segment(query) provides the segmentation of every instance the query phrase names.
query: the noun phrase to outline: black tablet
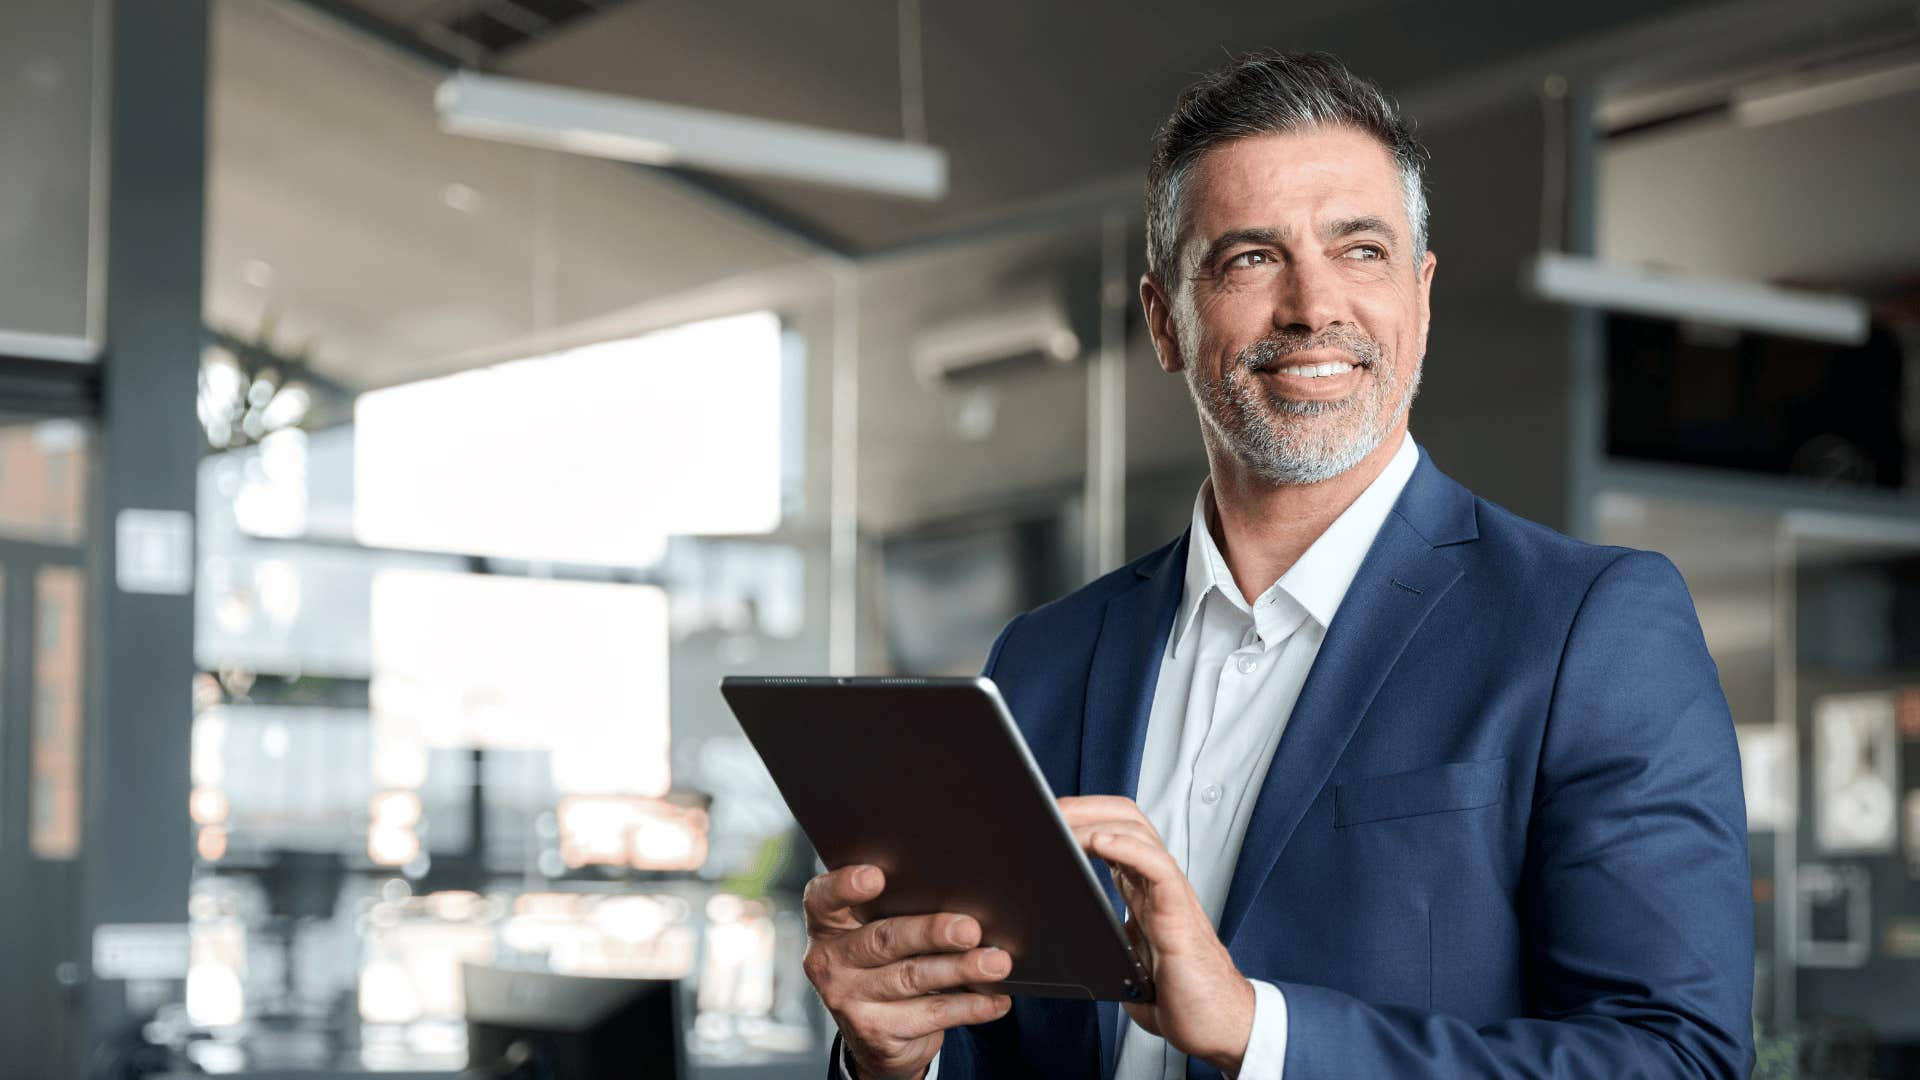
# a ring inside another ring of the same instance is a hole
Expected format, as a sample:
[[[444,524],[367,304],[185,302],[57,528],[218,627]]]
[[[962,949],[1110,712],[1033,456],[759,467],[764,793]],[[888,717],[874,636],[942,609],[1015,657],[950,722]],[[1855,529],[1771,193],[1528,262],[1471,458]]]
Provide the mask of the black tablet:
[[[1018,995],[1146,1002],[1154,999],[1151,979],[1076,842],[994,684],[986,679],[783,677],[727,677],[720,689],[811,843],[829,868],[871,863],[886,872],[887,888],[861,918],[953,912],[971,915],[982,924],[982,943],[1008,951],[1013,970],[997,988]]]

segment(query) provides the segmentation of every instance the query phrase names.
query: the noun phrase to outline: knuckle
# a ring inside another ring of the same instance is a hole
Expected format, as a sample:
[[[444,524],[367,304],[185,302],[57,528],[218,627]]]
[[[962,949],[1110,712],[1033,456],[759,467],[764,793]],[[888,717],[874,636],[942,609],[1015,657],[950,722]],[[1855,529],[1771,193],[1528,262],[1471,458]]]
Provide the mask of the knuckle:
[[[881,1049],[897,1042],[896,1027],[898,1023],[893,1011],[884,1005],[867,1001],[859,1001],[850,1006],[858,1027],[860,1041],[869,1048]]]
[[[822,987],[830,980],[833,969],[833,962],[823,949],[816,946],[808,949],[802,960],[802,969],[807,978],[818,988]]]
[[[862,1045],[872,1044],[878,1034],[873,1030],[870,1012],[858,1002],[847,1002],[844,1008],[834,1010],[843,1033],[850,1040]]]
[[[912,961],[905,961],[892,966],[889,973],[890,988],[900,997],[912,997],[922,993],[922,965]]]
[[[854,1017],[858,1010],[859,1003],[841,983],[831,981],[816,987],[823,1004],[829,1012],[837,1017],[848,1018]]]
[[[873,967],[874,957],[873,943],[874,931],[870,927],[854,933],[846,941],[846,959],[850,964],[860,967]]]

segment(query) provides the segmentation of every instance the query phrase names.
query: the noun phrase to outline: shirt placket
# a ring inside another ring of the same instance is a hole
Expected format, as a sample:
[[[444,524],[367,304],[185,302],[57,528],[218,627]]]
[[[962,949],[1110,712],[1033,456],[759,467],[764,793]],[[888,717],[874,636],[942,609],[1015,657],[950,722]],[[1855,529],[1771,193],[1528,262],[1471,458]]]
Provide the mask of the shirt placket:
[[[1254,694],[1267,661],[1256,625],[1247,617],[1236,648],[1225,657],[1215,689],[1208,732],[1195,759],[1195,774],[1189,789],[1188,863],[1190,875],[1209,883],[1219,874],[1220,848],[1237,801],[1233,778],[1234,732]],[[1218,891],[1203,885],[1203,896]]]

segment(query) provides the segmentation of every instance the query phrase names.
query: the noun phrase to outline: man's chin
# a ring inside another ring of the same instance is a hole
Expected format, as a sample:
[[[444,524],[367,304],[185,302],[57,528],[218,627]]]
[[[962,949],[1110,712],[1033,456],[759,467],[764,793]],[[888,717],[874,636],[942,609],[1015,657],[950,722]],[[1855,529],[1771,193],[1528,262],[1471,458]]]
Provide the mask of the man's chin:
[[[1290,398],[1275,394],[1268,394],[1266,400],[1274,422],[1279,423],[1294,420],[1308,420],[1319,419],[1348,412],[1356,405],[1357,394],[1328,400]]]
[[[1380,445],[1370,432],[1315,422],[1325,417],[1277,417],[1271,428],[1273,440],[1269,445],[1284,448],[1284,452],[1271,456],[1250,447],[1239,456],[1258,473],[1283,482],[1299,484],[1324,482],[1343,474],[1367,458]]]

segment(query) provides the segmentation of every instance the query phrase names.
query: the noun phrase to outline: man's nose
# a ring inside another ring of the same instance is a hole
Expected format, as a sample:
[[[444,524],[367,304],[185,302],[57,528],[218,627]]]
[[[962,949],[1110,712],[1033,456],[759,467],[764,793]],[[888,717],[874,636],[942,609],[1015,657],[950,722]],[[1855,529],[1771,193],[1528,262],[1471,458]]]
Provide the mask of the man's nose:
[[[1342,294],[1339,281],[1333,271],[1318,260],[1304,260],[1290,265],[1287,272],[1275,276],[1273,304],[1273,324],[1276,330],[1303,329],[1309,332],[1317,332],[1344,319]]]

